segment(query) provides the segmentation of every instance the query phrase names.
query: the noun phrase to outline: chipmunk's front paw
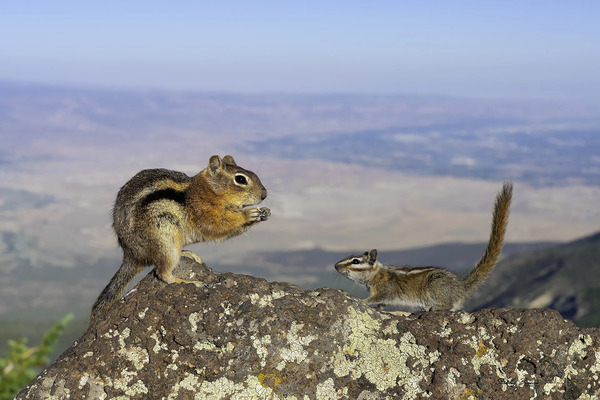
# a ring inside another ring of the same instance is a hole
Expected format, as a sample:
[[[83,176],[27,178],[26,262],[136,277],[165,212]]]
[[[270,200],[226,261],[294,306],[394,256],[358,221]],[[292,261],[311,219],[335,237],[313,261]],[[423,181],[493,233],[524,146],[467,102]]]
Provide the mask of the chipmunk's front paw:
[[[249,220],[252,222],[266,221],[271,214],[270,209],[263,207],[264,208],[260,208],[256,207],[258,208],[250,208],[245,210]]]
[[[260,208],[260,220],[262,221],[266,221],[270,217],[271,213],[270,209],[265,207],[261,207],[263,208]]]

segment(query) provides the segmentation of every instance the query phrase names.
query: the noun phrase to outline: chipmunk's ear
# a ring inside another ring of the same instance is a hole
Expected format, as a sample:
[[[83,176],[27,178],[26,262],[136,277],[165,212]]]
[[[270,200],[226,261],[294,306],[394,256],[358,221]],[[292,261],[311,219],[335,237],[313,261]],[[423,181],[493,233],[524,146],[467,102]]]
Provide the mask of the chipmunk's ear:
[[[208,170],[211,176],[216,176],[220,174],[223,167],[223,161],[218,155],[214,155],[209,159]]]
[[[368,254],[368,261],[370,265],[373,265],[375,263],[377,256],[377,251],[376,249],[372,249]]]
[[[225,164],[237,166],[237,165],[234,159],[231,155],[227,155],[223,157],[223,161]]]

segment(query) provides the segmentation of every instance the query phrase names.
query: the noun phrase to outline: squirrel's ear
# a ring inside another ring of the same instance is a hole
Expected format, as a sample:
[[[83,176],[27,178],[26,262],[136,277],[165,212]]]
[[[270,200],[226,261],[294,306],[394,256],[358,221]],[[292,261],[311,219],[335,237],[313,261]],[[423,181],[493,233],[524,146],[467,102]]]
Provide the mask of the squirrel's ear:
[[[372,249],[369,253],[369,264],[373,265],[375,263],[377,256],[377,251],[376,249]]]
[[[223,157],[223,162],[226,164],[237,166],[237,165],[234,159],[231,155],[227,155]]]
[[[219,175],[221,171],[223,166],[223,162],[221,158],[217,155],[213,155],[210,159],[209,161],[208,168],[209,173],[213,176]]]

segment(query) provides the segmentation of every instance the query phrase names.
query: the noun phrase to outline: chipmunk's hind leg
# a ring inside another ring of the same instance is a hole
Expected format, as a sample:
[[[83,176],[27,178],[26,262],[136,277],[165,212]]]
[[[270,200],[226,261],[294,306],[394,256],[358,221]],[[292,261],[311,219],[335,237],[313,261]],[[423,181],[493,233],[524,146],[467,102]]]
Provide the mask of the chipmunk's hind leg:
[[[155,258],[155,275],[161,280],[166,283],[191,283],[199,287],[204,286],[204,283],[200,281],[190,281],[173,276],[173,272],[179,263],[182,255],[182,240],[179,235],[175,235],[174,237],[170,238],[163,237],[162,240],[172,242],[157,247],[165,253],[157,254]],[[187,257],[194,258],[187,254],[184,255]]]
[[[203,264],[204,262],[201,258],[200,256],[193,252],[188,250],[182,250],[181,252],[181,256],[184,257],[189,258],[200,264]]]
[[[386,305],[385,303],[386,297],[382,295],[372,295],[362,301],[369,305],[375,305],[378,310],[382,310]]]

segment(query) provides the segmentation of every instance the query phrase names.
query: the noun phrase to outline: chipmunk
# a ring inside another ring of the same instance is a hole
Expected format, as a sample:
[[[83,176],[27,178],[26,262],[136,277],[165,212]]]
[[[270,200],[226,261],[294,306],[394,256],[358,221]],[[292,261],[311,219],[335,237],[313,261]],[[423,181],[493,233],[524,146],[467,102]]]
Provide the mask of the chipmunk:
[[[123,252],[123,263],[99,296],[92,308],[90,319],[92,321],[112,306],[135,276],[147,266],[154,265],[156,276],[165,283],[193,283],[200,287],[203,282],[183,280],[172,275],[173,270],[178,264],[182,255],[202,260],[193,253],[182,250],[183,246],[197,242],[222,241],[245,232],[260,221],[266,221],[271,214],[268,208],[255,207],[267,197],[267,192],[256,174],[238,166],[232,156],[227,155],[222,159],[216,154],[209,159],[208,167],[192,178],[181,172],[164,169],[150,169],[139,172],[119,190],[113,209],[113,227]]]
[[[459,280],[455,274],[442,268],[430,266],[409,266],[399,267],[383,265],[376,260],[378,250],[374,249],[359,256],[350,256],[341,260],[335,264],[335,269],[341,274],[358,283],[366,285],[370,292],[370,296],[364,300],[368,304],[378,304],[378,308],[388,305],[395,305],[423,309],[427,311],[449,309],[453,311],[459,310],[468,296],[482,283],[497,263],[502,250],[504,237],[508,220],[512,193],[512,183],[505,182],[501,191],[497,196],[494,209],[490,238],[485,253],[465,279]]]

